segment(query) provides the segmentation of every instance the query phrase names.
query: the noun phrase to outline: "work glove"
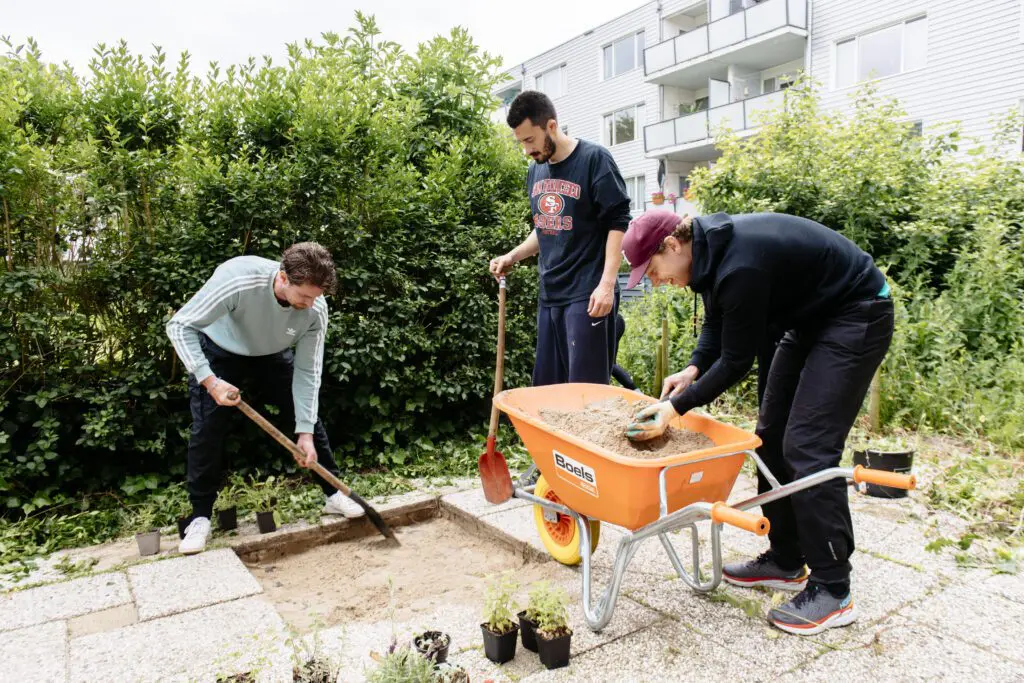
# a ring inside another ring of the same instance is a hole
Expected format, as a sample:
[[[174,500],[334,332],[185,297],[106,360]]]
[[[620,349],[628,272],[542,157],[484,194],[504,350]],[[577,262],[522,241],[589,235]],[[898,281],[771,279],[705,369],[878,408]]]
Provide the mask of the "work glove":
[[[668,428],[670,421],[679,416],[670,401],[659,401],[645,408],[636,414],[634,421],[627,427],[626,434],[627,438],[634,441],[646,441],[663,435]]]

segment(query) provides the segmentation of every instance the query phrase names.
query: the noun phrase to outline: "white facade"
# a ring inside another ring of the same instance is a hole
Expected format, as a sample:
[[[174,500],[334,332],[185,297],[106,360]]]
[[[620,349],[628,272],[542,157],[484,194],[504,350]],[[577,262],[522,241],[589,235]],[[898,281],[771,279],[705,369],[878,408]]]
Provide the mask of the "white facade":
[[[662,169],[664,193],[680,195],[673,207],[681,213],[695,210],[682,196],[690,169],[716,159],[713,136],[721,125],[747,135],[756,131],[758,112],[782,105],[785,90],[800,72],[807,72],[819,87],[824,108],[846,108],[860,81],[875,80],[881,94],[897,97],[908,114],[908,123],[918,124],[926,135],[956,121],[966,136],[990,141],[995,118],[1024,103],[1024,0],[905,0],[899,4],[886,0],[662,0],[648,3],[506,71],[507,79],[495,91],[506,105],[494,115],[502,121],[513,96],[523,90],[541,89],[552,96],[560,124],[573,136],[601,143],[611,150],[632,194],[637,196],[634,212],[648,207]],[[631,116],[644,124],[629,126]],[[642,41],[642,59],[636,54]]]

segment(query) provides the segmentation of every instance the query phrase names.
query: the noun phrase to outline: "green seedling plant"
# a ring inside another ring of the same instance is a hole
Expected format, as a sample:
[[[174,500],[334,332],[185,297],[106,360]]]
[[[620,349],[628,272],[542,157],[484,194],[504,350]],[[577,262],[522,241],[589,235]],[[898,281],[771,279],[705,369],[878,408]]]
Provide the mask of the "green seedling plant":
[[[537,625],[537,634],[549,640],[572,633],[568,625],[568,596],[564,589],[547,581],[540,581],[535,583],[529,593],[529,603],[527,614]]]
[[[487,582],[485,595],[484,622],[486,628],[493,633],[499,635],[507,633],[515,628],[513,600],[513,596],[519,588],[519,584],[511,570],[491,576]]]
[[[434,663],[419,653],[406,646],[396,648],[393,642],[389,652],[378,659],[379,664],[377,668],[371,672],[367,679],[371,683],[435,683],[436,679]]]

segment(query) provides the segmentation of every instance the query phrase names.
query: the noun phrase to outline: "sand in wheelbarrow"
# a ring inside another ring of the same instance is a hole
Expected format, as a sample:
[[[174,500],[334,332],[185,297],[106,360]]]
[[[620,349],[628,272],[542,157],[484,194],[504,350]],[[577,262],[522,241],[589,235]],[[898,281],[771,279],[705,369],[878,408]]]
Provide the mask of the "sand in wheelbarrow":
[[[589,404],[581,410],[567,411],[544,409],[539,412],[544,421],[572,435],[622,456],[649,459],[677,455],[714,446],[712,440],[702,433],[672,427],[662,436],[646,442],[632,442],[625,435],[626,428],[634,419],[637,412],[647,404],[643,402],[630,402],[623,398],[618,397]]]

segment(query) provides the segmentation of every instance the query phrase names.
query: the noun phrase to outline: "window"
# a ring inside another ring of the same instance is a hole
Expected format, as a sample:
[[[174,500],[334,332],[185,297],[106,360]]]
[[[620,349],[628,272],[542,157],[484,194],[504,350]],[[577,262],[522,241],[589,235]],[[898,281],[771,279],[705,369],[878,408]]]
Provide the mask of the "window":
[[[630,211],[642,211],[645,206],[646,197],[645,192],[645,176],[635,176],[637,177],[626,178],[625,183],[630,200]]]
[[[605,143],[610,146],[633,141],[639,137],[644,110],[644,104],[629,107],[604,116],[604,131]]]
[[[927,17],[920,17],[836,43],[834,76],[835,88],[844,88],[866,80],[894,75],[923,67],[927,61]]]
[[[908,132],[911,137],[921,137],[923,134],[923,121],[917,120],[912,122],[908,122]]]
[[[567,93],[567,74],[566,65],[563,64],[547,71],[537,76],[535,80],[536,84],[536,90],[545,93],[549,98],[555,99]]]
[[[678,115],[683,116],[704,111],[708,109],[708,97],[697,97],[693,104],[687,103],[680,103],[678,106]]]
[[[765,94],[773,92],[777,90],[785,90],[793,86],[795,79],[792,75],[783,75],[781,76],[764,79],[762,86],[762,93]]]
[[[604,79],[609,79],[633,70],[643,65],[644,32],[641,31],[633,35],[626,36],[603,48],[603,67]]]

